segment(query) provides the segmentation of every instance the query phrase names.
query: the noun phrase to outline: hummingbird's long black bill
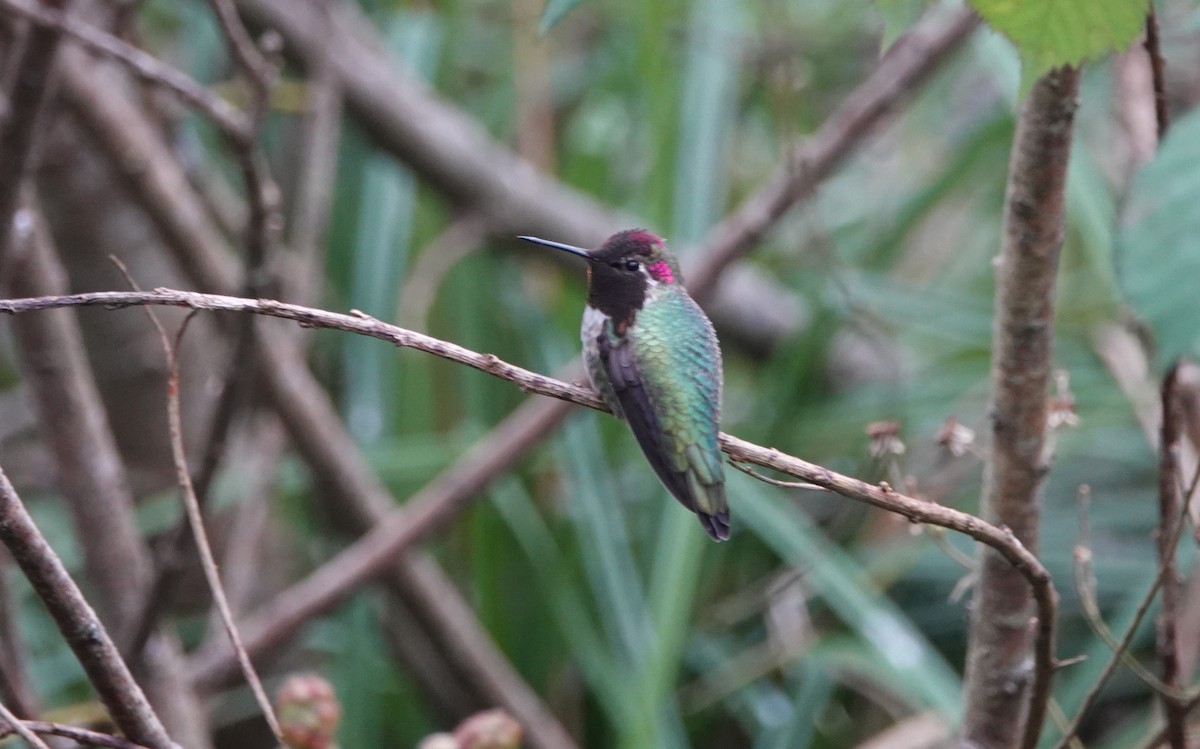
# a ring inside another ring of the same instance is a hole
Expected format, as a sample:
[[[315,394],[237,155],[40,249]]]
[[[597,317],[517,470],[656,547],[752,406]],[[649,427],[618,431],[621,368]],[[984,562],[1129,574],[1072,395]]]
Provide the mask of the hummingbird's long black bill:
[[[560,250],[586,258],[590,258],[590,254],[586,249],[575,246],[530,236],[519,236],[518,238],[522,240]]]

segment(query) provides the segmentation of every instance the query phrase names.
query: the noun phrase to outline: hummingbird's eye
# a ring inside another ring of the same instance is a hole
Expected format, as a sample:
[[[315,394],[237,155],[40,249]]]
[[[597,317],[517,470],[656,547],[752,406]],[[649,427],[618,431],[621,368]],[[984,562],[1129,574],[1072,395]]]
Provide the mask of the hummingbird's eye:
[[[640,269],[640,262],[634,259],[625,260],[624,267],[627,271],[634,272]]]

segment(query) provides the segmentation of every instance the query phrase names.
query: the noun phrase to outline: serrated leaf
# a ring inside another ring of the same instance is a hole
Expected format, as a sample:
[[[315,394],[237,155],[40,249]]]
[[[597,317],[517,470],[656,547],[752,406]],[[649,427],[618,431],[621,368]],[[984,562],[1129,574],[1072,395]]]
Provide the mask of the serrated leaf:
[[[1194,288],[1200,276],[1200,202],[1200,110],[1174,123],[1154,159],[1143,167],[1136,176],[1126,209],[1127,222],[1119,234],[1117,264],[1121,286],[1138,316],[1152,329],[1155,338],[1158,362],[1164,365],[1179,355],[1200,353],[1200,297]]]
[[[1148,7],[1145,0],[971,0],[971,4],[990,25],[1010,39],[1020,52],[1024,65],[1023,80],[1033,80],[1053,68],[1069,64],[1078,64],[1106,53],[1124,49],[1137,37],[1142,28]]]
[[[544,9],[539,24],[539,33],[545,33],[565,17],[571,10],[582,2],[582,0],[549,0]]]

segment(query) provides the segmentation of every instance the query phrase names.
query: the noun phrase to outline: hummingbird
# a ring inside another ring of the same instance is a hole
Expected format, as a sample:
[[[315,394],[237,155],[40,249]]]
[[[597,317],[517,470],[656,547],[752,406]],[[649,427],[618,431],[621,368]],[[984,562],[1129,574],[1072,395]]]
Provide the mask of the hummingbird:
[[[593,251],[526,235],[520,239],[577,255],[587,260],[588,296],[581,327],[584,360],[590,383],[617,417],[627,422],[638,444],[661,482],[682,505],[696,514],[709,536],[718,541],[729,539],[730,523],[718,437],[723,376],[720,350],[712,324],[685,289],[677,260],[663,239],[643,229],[629,229],[612,235]]]

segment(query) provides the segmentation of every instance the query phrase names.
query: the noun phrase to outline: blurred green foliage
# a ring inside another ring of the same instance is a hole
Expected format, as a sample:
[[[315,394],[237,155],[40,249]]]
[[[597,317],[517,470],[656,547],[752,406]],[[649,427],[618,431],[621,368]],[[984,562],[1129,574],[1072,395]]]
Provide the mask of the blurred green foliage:
[[[966,571],[921,529],[844,500],[757,483],[729,469],[734,540],[714,546],[657,483],[621,424],[582,411],[431,545],[520,673],[593,747],[846,747],[921,709],[957,721],[967,603],[950,597]],[[726,430],[872,481],[911,476],[916,490],[968,511],[978,509],[980,444],[954,458],[934,441],[948,416],[985,434],[993,277],[1020,66],[1017,51],[990,31],[980,31],[899,116],[766,238],[750,260],[786,288],[803,311],[794,334],[766,352],[725,335]],[[557,177],[613,206],[634,212],[670,238],[685,259],[716,221],[778,169],[787,145],[811,132],[872,69],[905,4],[831,0],[798,3],[707,0],[552,2],[530,15],[521,0],[446,0],[431,4],[364,0],[363,7],[397,60],[508,143],[541,115],[553,118],[551,157]],[[1199,119],[1182,119],[1156,159],[1130,184],[1114,118],[1111,67],[1101,62],[1086,69],[1072,177],[1054,359],[1069,377],[1080,424],[1057,433],[1057,459],[1046,490],[1042,554],[1064,599],[1059,654],[1090,656],[1061,674],[1056,695],[1070,714],[1108,652],[1081,620],[1070,580],[1079,486],[1091,485],[1091,534],[1101,603],[1114,629],[1123,626],[1153,573],[1154,458],[1131,407],[1097,353],[1099,328],[1124,324],[1131,304],[1162,344],[1158,364],[1195,344]],[[525,397],[507,382],[379,342],[323,333],[313,353],[357,439],[396,497],[407,497]],[[400,290],[451,214],[441,198],[345,124],[327,260],[324,305],[394,319]],[[576,356],[583,278],[497,240],[420,283],[437,284],[427,332],[551,373]],[[308,647],[323,655],[346,709],[343,746],[409,746],[436,726],[436,716],[396,663],[381,657],[377,597],[364,593],[309,630]],[[224,76],[224,53],[200,3],[151,2],[143,9],[156,51],[210,84]],[[288,462],[279,496],[315,563],[333,547],[309,509],[310,479]],[[63,651],[32,641],[40,687],[61,703],[79,696],[78,674],[62,668]],[[1147,723],[1150,693],[1125,674],[1113,683],[1110,731]],[[883,461],[870,456],[867,423],[896,420],[907,451]],[[284,175],[296,117],[280,112],[270,125],[277,172]],[[518,95],[540,72],[521,65],[548,65],[546,84],[522,110]],[[1198,19],[1192,3],[1167,7],[1180,28]],[[971,544],[950,536],[943,541],[970,555]],[[1146,627],[1134,644],[1142,655],[1151,633]],[[537,57],[518,54],[519,44],[536,44]]]

